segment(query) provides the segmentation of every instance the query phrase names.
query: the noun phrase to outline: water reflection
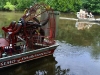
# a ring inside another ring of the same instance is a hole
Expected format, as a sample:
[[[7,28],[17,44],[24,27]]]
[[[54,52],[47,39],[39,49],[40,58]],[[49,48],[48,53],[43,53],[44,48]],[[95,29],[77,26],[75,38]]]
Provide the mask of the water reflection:
[[[55,66],[56,62],[53,56],[49,56],[47,57],[43,57],[45,58],[38,59],[31,61],[21,64],[17,65],[2,69],[1,71],[0,69],[0,75],[55,75]]]
[[[60,66],[57,66],[56,69],[55,73],[57,73],[54,75],[68,75],[68,74],[70,70],[71,69],[66,69],[68,70],[64,69],[62,70]]]
[[[88,30],[91,26],[92,27],[93,24],[90,24],[86,22],[76,22],[75,27],[77,27],[78,30],[82,30],[87,28]]]
[[[94,43],[91,44],[92,50],[91,51],[91,55],[93,58],[98,60],[99,58],[100,60],[100,37],[97,36],[94,40]]]
[[[83,47],[85,46],[74,46],[70,44],[66,44],[65,42],[59,42],[60,46],[58,48],[55,52],[54,55],[55,59],[57,62],[56,66],[60,66],[59,68],[65,72],[65,71],[67,72],[63,75],[100,75],[100,70],[99,72],[100,68],[100,59],[97,60],[92,58],[91,55],[90,50],[91,52],[92,48],[91,46]],[[57,74],[60,75],[61,75],[61,74]],[[68,69],[68,73],[67,71]],[[62,73],[62,71],[60,72]]]
[[[39,71],[36,71],[35,75],[47,75],[47,71],[43,70],[45,71],[41,70],[43,71],[37,70]]]
[[[87,22],[81,22],[77,21],[75,25],[75,27],[79,30],[90,29],[88,28],[93,27],[91,26],[95,24],[100,25],[100,23]]]
[[[70,21],[62,25],[57,26],[59,27],[57,35],[57,39],[61,41],[63,41],[63,40],[67,42],[65,43],[67,43],[78,46],[89,46],[94,43],[94,41],[97,37],[100,38],[100,27],[99,23],[95,23],[91,22],[92,23],[88,22],[77,22],[71,21],[70,23]],[[60,24],[62,24],[61,22]],[[71,23],[72,22],[74,23]]]
[[[97,22],[76,22],[75,27],[77,27],[78,30],[85,30],[85,29],[90,29],[91,34],[93,35],[91,37],[95,37],[92,39],[93,42],[91,42],[90,46],[92,47],[92,48],[90,52],[91,52],[91,55],[94,59],[99,59],[100,58],[100,35],[99,34],[98,28],[93,30],[94,27],[91,26],[95,26],[95,28],[96,28],[96,26],[100,28],[99,26],[100,26],[100,23]],[[95,30],[95,32],[94,31]],[[97,25],[98,25],[98,26]],[[90,28],[91,28],[91,29]],[[94,34],[95,33],[95,34]]]

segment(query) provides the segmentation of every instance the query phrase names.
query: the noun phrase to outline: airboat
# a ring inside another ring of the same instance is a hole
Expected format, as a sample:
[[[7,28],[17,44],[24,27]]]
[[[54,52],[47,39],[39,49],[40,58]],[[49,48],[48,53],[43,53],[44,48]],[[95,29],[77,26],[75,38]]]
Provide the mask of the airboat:
[[[16,22],[17,21],[13,21],[6,27],[2,27],[2,29],[4,32],[4,37],[0,38],[0,68],[2,68],[18,64],[26,62],[32,60],[48,56],[53,54],[54,50],[56,49],[58,45],[55,39],[56,37],[56,23],[57,25],[56,21],[55,14],[51,7],[45,4],[36,4],[33,6],[31,6],[25,10],[24,15],[22,15],[22,17]]]

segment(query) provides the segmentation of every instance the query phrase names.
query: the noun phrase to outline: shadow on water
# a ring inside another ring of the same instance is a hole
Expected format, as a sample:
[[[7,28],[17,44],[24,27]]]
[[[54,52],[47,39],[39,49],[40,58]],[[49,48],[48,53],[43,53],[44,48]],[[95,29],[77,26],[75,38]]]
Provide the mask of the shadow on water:
[[[55,72],[55,67],[56,61],[55,61],[53,56],[52,55],[47,57],[46,57],[39,59],[38,59],[31,61],[16,65],[6,68],[5,68],[1,70],[0,71],[0,75],[55,75],[54,72],[55,74],[54,70]]]

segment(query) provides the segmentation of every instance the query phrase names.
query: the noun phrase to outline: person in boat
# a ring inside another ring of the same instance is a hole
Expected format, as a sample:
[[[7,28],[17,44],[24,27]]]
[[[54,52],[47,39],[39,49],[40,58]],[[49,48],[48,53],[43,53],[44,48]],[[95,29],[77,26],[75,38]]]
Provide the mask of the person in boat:
[[[80,12],[77,13],[77,17],[83,19],[85,18],[85,11],[81,9],[80,8]]]
[[[90,12],[90,17],[88,18],[93,18],[94,16],[93,17],[92,12]]]

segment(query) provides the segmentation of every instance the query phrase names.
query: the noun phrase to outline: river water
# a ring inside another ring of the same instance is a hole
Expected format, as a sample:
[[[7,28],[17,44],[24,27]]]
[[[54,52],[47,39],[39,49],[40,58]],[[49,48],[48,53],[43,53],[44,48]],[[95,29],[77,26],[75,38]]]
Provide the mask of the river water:
[[[57,36],[56,38],[59,45],[55,51],[53,55],[39,59],[38,59],[21,64],[13,66],[0,70],[0,75],[100,75],[100,40],[100,25],[99,23],[79,22],[75,20],[61,19],[59,19],[59,23],[57,31]],[[20,16],[21,18],[22,13],[14,12],[0,12],[0,29],[2,26],[9,25],[12,20],[19,20]],[[72,18],[76,18],[76,15],[72,14],[62,14],[59,16],[63,17]],[[0,31],[1,35],[3,33],[1,29]]]

